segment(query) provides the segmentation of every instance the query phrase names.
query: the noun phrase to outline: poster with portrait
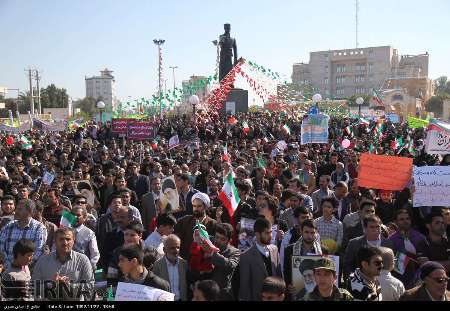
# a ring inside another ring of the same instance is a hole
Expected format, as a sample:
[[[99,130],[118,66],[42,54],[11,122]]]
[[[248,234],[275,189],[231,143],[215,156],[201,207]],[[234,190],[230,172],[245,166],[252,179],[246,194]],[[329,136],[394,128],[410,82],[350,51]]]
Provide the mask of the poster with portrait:
[[[74,193],[78,195],[79,194],[83,195],[87,200],[87,204],[92,207],[94,207],[95,201],[95,195],[92,189],[93,189],[91,184],[89,180],[75,180],[77,181],[72,181],[72,184],[74,189]]]
[[[316,285],[314,277],[314,268],[317,260],[323,257],[321,256],[316,256],[312,255],[310,256],[292,256],[292,283],[296,289],[296,300],[303,298],[305,294],[312,291]],[[337,276],[336,282],[336,286],[338,286],[339,274],[339,256],[331,256],[326,256],[333,260],[336,266]]]
[[[179,208],[179,195],[176,186],[175,180],[173,175],[163,179],[161,182],[161,192],[160,197],[161,209],[163,210],[167,210],[171,211],[176,210]]]
[[[255,242],[255,235],[253,229],[254,224],[256,219],[251,219],[242,217],[240,223],[240,227],[238,241],[238,249],[243,252],[253,246]],[[278,229],[278,225],[275,223],[272,227],[272,235],[271,244],[276,245],[276,237]]]

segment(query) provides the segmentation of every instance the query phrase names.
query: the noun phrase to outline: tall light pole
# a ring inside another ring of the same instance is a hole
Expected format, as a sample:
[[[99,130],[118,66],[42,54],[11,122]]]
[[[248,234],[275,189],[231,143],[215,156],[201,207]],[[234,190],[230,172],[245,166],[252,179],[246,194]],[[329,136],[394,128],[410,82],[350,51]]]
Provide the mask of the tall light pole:
[[[360,118],[361,116],[361,106],[363,105],[364,101],[365,100],[361,97],[358,97],[356,100],[356,102],[358,106],[358,114]]]
[[[102,101],[98,101],[96,105],[99,110],[100,120],[101,125],[102,123],[102,114],[103,110],[105,107],[106,106],[104,102]]]
[[[191,95],[189,98],[189,102],[192,106],[193,108],[193,112],[194,124],[196,124],[196,108],[197,106],[200,102],[199,97],[196,95]]]
[[[177,67],[179,66],[171,66],[168,68],[172,69],[173,73],[173,90],[175,90],[176,86],[175,73],[175,69],[179,68]]]
[[[156,46],[157,44],[158,50],[158,76],[158,88],[159,98],[160,114],[160,118],[162,121],[163,115],[161,98],[162,96],[162,82],[163,84],[162,77],[162,50],[161,46],[164,44],[165,40],[161,39],[154,39],[153,41]]]

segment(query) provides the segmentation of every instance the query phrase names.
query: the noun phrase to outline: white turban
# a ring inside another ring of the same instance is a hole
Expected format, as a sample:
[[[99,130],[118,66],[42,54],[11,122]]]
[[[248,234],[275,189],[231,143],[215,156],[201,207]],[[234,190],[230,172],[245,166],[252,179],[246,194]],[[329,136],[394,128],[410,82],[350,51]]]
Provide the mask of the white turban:
[[[204,204],[206,208],[209,208],[210,206],[210,199],[208,195],[204,193],[200,192],[198,192],[194,194],[191,200],[192,204],[195,199],[199,199]]]

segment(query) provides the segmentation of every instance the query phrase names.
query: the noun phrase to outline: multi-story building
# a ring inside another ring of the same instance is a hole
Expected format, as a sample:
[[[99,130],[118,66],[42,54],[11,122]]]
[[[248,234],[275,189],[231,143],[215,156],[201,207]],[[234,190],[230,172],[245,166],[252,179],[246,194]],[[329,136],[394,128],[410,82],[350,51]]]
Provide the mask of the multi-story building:
[[[114,110],[117,102],[115,84],[115,79],[112,73],[114,72],[106,68],[100,72],[101,76],[85,77],[86,87],[86,97],[92,97],[96,99],[101,98],[105,105],[107,110]]]
[[[429,55],[405,56],[400,57],[397,50],[389,46],[352,49],[310,52],[310,63],[293,64],[292,82],[301,85],[310,85],[325,98],[348,98],[354,95],[360,95],[371,94],[372,89],[378,90],[393,87],[389,84],[395,84],[399,87],[407,88],[411,96],[416,96],[421,88],[422,96],[426,97],[432,94],[432,83],[428,76],[428,65]]]

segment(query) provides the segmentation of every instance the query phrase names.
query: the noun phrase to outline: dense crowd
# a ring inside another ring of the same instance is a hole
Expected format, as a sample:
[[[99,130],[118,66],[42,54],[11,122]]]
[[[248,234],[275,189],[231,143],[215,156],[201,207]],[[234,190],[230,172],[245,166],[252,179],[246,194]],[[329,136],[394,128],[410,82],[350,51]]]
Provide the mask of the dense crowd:
[[[410,129],[406,123],[394,124],[384,119],[367,122],[358,118],[331,117],[329,128],[329,144],[300,145],[301,114],[281,112],[260,112],[224,117],[214,113],[199,113],[195,120],[185,116],[154,121],[155,136],[154,140],[132,141],[113,133],[111,122],[102,125],[89,122],[72,131],[56,132],[30,131],[24,134],[33,145],[26,149],[20,139],[2,135],[0,155],[0,190],[1,202],[0,245],[1,297],[5,300],[96,300],[113,298],[119,283],[139,284],[171,292],[176,300],[361,300],[365,301],[398,300],[446,300],[450,298],[447,273],[450,268],[450,207],[412,207],[413,184],[398,192],[363,188],[358,185],[358,168],[360,155],[367,152],[413,158],[415,166],[450,165],[450,155],[441,156],[429,155],[424,151],[425,129]],[[222,187],[231,174],[240,201],[232,216],[223,203]],[[169,150],[168,141],[177,134],[181,144]],[[406,144],[400,148],[394,142],[401,138]],[[344,139],[351,141],[348,148],[341,146]]]

